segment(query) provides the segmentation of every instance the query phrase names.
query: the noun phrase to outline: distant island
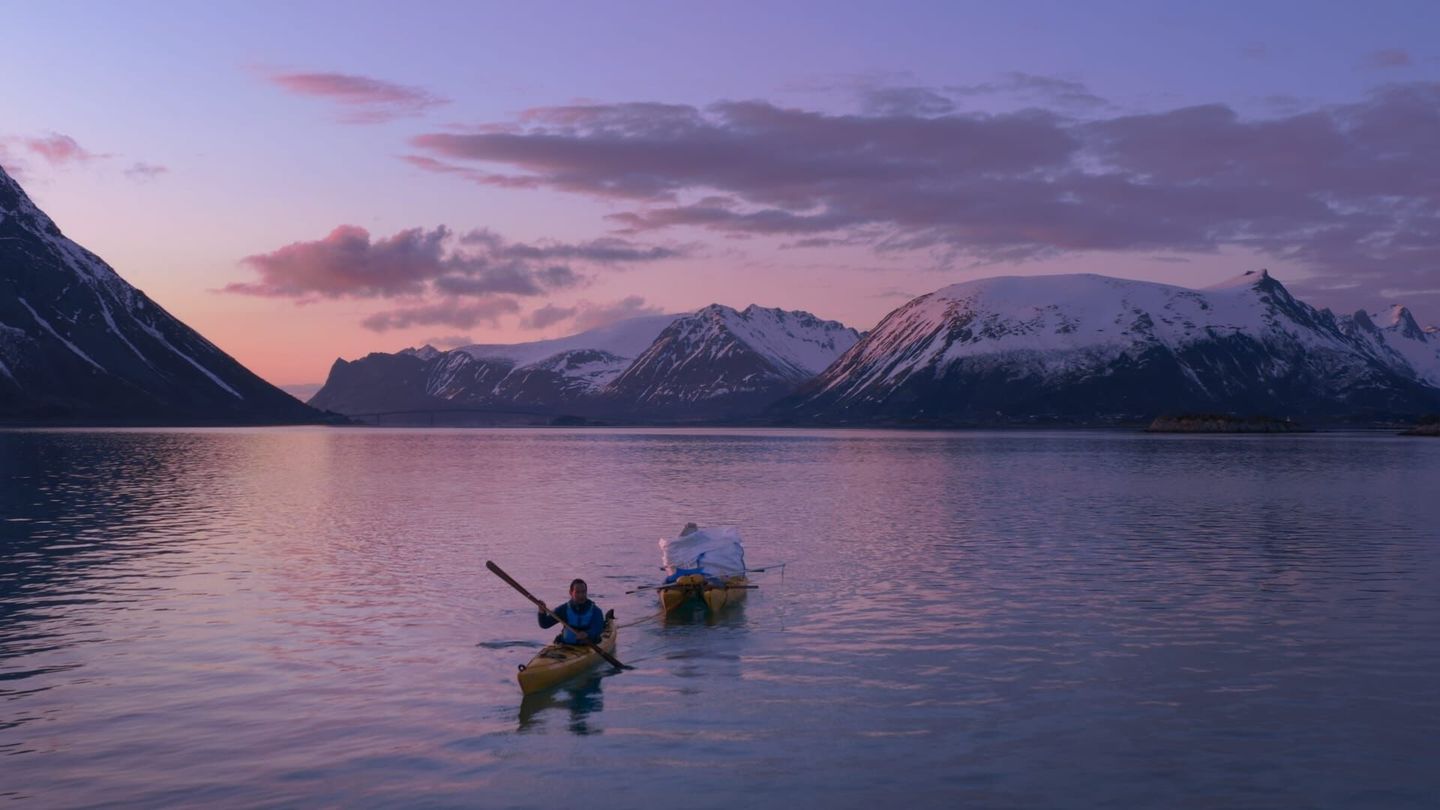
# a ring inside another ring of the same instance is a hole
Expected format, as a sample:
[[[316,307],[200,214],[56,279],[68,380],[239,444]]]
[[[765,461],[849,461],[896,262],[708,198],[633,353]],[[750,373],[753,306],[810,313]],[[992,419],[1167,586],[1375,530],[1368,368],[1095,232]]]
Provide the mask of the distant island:
[[[1263,416],[1242,417],[1233,415],[1200,413],[1157,417],[1144,431],[1154,433],[1260,433],[1267,434],[1312,432],[1312,430],[1292,421]]]

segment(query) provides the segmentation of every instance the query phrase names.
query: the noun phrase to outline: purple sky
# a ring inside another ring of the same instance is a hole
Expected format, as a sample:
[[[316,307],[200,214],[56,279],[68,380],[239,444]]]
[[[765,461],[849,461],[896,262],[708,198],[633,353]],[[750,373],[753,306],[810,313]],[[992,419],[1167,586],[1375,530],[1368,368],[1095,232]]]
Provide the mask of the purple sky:
[[[478,5],[432,2],[399,9],[390,4],[30,4],[7,11],[7,46],[0,54],[0,160],[71,236],[101,254],[130,281],[275,383],[320,382],[333,359],[431,342],[441,346],[554,337],[628,315],[694,309],[712,302],[803,308],[865,330],[910,296],[983,275],[1091,272],[1199,286],[1263,265],[1309,302],[1345,310],[1406,302],[1424,323],[1440,320],[1440,4],[1426,2],[1141,4],[1130,3],[622,4]]]

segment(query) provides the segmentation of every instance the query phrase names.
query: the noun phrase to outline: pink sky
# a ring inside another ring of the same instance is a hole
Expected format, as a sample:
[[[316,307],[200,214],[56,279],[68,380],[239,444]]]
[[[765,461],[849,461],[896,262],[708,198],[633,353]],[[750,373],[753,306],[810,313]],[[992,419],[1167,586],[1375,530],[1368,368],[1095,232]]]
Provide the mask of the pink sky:
[[[690,311],[713,302],[803,309],[865,330],[906,299],[954,282],[991,275],[1092,272],[1200,287],[1262,265],[1312,303],[1348,310],[1407,302],[1423,323],[1440,321],[1440,75],[1435,5],[1395,2],[1360,10],[1272,4],[1231,22],[1180,8],[1139,15],[1124,3],[1003,9],[983,5],[739,4],[720,15],[703,8],[558,6],[553,15],[437,2],[420,20],[381,4],[257,5],[228,9],[87,6],[83,26],[66,9],[15,9],[1,92],[0,159],[70,236],[98,253],[132,283],[261,375],[278,384],[320,383],[334,359],[413,346],[551,338],[633,313]]]

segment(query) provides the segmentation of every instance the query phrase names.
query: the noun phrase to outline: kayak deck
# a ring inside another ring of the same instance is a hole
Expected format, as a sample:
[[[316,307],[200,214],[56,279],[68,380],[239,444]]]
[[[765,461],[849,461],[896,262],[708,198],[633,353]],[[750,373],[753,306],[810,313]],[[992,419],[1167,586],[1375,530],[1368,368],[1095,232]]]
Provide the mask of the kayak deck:
[[[517,680],[523,693],[528,695],[556,685],[584,672],[605,660],[594,649],[587,645],[552,644],[543,647],[527,664],[518,667]],[[605,630],[597,645],[612,656],[617,646],[618,629],[612,611],[607,612]]]

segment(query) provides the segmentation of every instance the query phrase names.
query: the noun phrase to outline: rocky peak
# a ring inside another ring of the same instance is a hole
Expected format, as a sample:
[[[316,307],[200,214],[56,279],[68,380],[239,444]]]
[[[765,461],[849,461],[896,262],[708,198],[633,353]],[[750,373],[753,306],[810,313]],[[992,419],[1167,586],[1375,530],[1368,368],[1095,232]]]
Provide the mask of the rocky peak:
[[[4,169],[0,166],[0,227],[12,223],[33,232],[54,237],[62,236],[61,231],[49,217],[34,204],[23,189]]]
[[[1357,310],[1351,317],[1351,323],[1358,329],[1373,332],[1378,332],[1378,328],[1373,321],[1367,312],[1363,310]]]
[[[1401,336],[1411,339],[1426,340],[1425,330],[1420,327],[1406,307],[1397,304],[1391,307],[1386,318],[1388,327],[1397,331]]]
[[[429,361],[439,356],[443,353],[432,345],[426,344],[419,348],[407,348],[398,353],[416,357],[422,360]]]

